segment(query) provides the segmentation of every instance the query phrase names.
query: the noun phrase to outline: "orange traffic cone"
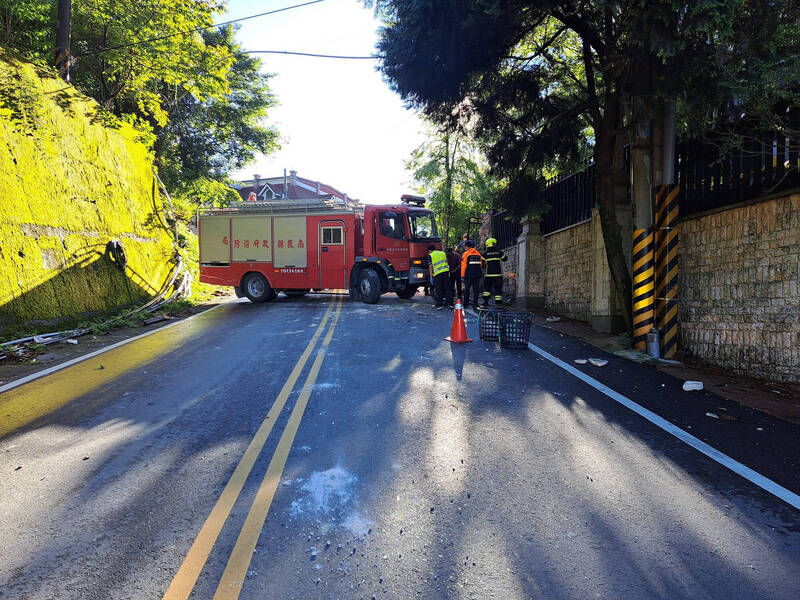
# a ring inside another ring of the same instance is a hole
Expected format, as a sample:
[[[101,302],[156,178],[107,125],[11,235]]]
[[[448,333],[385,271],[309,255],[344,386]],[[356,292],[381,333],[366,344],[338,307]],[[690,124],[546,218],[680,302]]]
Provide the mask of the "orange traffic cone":
[[[465,323],[462,307],[460,300],[456,300],[456,303],[454,311],[454,317],[450,336],[444,339],[451,342],[456,343],[472,342],[472,339],[467,338],[466,334]]]

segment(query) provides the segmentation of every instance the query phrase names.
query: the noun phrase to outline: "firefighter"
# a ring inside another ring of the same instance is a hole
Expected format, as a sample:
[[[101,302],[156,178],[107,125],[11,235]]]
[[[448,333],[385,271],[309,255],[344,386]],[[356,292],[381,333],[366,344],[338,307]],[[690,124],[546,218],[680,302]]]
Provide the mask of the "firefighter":
[[[472,291],[473,298],[471,303],[476,309],[478,305],[479,290],[482,273],[482,267],[484,260],[480,253],[474,248],[475,244],[470,239],[465,243],[466,249],[462,256],[461,269],[461,273],[464,283],[464,309],[468,308],[470,303],[470,291]]]
[[[496,306],[502,305],[502,297],[503,275],[501,262],[507,261],[507,255],[497,248],[497,239],[489,237],[486,241],[486,248],[483,254],[483,257],[486,263],[486,273],[484,277],[483,294],[483,308],[488,306],[490,297],[493,297]]]
[[[432,243],[428,248],[430,259],[429,270],[429,274],[433,279],[435,304],[435,308],[440,309],[446,306],[452,306],[453,302],[452,292],[448,275],[449,269],[446,253],[436,249]]]

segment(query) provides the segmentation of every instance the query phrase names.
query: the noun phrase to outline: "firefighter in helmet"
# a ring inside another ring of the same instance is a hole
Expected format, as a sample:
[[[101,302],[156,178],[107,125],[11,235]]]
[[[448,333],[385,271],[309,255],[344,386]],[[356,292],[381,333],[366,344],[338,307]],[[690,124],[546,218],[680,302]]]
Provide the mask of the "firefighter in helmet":
[[[501,261],[503,262],[507,261],[507,255],[497,248],[497,240],[491,237],[487,239],[485,244],[486,248],[482,255],[485,261],[486,267],[486,272],[484,276],[484,280],[482,296],[482,307],[488,306],[490,297],[493,297],[496,306],[502,305],[502,298],[503,276]]]

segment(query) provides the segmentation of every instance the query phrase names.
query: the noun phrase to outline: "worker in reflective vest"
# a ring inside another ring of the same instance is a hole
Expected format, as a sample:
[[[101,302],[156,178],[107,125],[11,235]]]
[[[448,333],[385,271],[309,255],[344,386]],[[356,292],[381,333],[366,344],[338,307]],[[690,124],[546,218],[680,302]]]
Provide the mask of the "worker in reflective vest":
[[[466,249],[462,256],[461,269],[461,273],[464,284],[464,309],[468,308],[470,304],[470,292],[472,291],[473,297],[472,304],[477,309],[480,289],[480,283],[482,275],[482,267],[484,259],[481,255],[474,247],[475,243],[469,240],[465,243]]]
[[[487,308],[490,297],[493,297],[496,306],[502,305],[502,297],[503,275],[501,262],[507,261],[507,255],[497,248],[497,239],[489,237],[486,241],[486,249],[482,255],[486,263],[486,273],[484,277],[483,294],[482,292],[483,300],[482,306]]]
[[[428,248],[430,258],[429,273],[433,280],[435,292],[434,296],[435,300],[435,308],[439,309],[453,305],[453,300],[449,278],[449,269],[446,253],[440,250],[436,250],[434,245],[430,244]]]

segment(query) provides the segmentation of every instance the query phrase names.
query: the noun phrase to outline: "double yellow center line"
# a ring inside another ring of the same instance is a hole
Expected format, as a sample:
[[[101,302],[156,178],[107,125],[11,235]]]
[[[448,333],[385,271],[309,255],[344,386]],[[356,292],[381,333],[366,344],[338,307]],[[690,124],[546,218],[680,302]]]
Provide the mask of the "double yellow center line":
[[[270,410],[248,446],[215,505],[206,520],[162,600],[187,600],[228,517],[277,419],[284,407],[298,379],[324,330],[334,308],[332,300],[321,322],[303,353],[298,360]],[[341,312],[342,300],[340,296],[335,302],[335,309],[330,327],[321,345],[269,465],[237,540],[214,596],[214,600],[233,600],[239,597],[246,573],[291,448]]]

